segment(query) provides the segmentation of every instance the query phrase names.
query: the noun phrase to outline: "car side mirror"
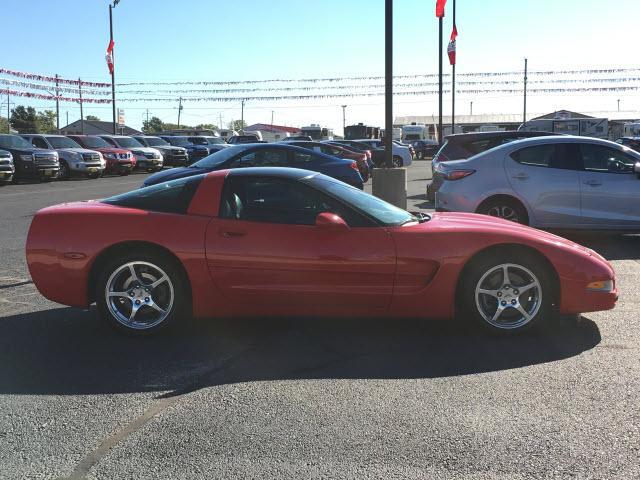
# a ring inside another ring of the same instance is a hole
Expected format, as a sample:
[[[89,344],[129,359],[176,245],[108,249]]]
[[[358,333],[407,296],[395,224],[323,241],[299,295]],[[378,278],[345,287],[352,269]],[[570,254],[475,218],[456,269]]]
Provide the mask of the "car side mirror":
[[[342,217],[336,214],[328,212],[322,212],[317,215],[315,225],[318,227],[329,230],[340,231],[344,231],[349,230],[349,227]]]

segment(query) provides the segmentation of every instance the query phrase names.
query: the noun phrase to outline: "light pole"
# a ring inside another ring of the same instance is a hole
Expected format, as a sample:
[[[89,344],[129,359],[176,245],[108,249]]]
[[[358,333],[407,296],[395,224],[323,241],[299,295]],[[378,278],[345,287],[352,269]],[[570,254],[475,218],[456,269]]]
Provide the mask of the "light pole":
[[[524,60],[524,94],[523,115],[523,123],[526,123],[527,105],[527,80],[528,60],[526,57]]]
[[[182,105],[182,99],[180,96],[179,100],[178,115],[178,124],[177,122],[178,130],[180,127],[180,122],[181,112],[183,108]]]
[[[342,105],[343,113],[343,136],[345,136],[346,122],[346,111],[347,105]]]
[[[385,0],[385,140],[385,163],[387,168],[393,168],[393,155],[392,151],[393,143],[393,71],[393,0]]]
[[[470,116],[474,115],[473,114],[473,101],[470,101]]]
[[[617,109],[619,113],[620,110],[620,99],[618,99],[617,102]]]
[[[116,123],[116,113],[115,90],[115,60],[114,49],[112,49],[110,54],[112,63],[111,74],[112,103],[112,111],[113,133],[114,135],[117,134]],[[113,29],[112,10],[116,7],[120,0],[113,0],[113,4],[109,3],[109,12],[110,34],[110,45],[114,44],[113,43]]]
[[[241,131],[240,132],[243,136],[244,134],[244,109],[245,101],[246,100],[242,99],[241,106],[241,122],[240,127]]]

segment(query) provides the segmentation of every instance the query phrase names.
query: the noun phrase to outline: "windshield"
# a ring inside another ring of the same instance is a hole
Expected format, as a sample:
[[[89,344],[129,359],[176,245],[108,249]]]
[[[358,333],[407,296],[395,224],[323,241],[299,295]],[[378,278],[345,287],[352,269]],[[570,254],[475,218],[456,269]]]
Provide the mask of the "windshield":
[[[218,166],[238,154],[248,149],[252,145],[238,145],[225,148],[206,157],[191,165],[190,167],[208,169]]]
[[[80,145],[73,140],[69,138],[65,137],[48,137],[49,142],[53,148],[57,149],[70,148],[81,148]]]
[[[308,129],[302,129],[302,133],[309,136],[314,140],[318,140],[322,139],[322,133],[321,129],[312,129],[306,130]]]
[[[189,136],[188,141],[196,145],[206,145],[208,144],[207,140],[203,137],[190,137]]]
[[[21,137],[13,135],[0,135],[0,148],[7,148],[9,149],[14,148],[18,148],[33,149],[32,145],[25,140]]]
[[[406,134],[404,137],[404,141],[420,140],[420,134]]]
[[[166,137],[165,139],[170,145],[177,146],[189,146],[192,144],[184,137]]]
[[[129,137],[114,137],[115,142],[121,147],[125,148],[129,148],[144,147],[141,143],[133,138]]]
[[[209,144],[224,144],[226,143],[223,138],[219,137],[206,137],[207,140]]]
[[[111,148],[111,146],[103,139],[99,137],[92,137],[82,137],[80,140],[86,148]]]
[[[170,144],[169,143],[162,139],[158,137],[146,137],[145,139],[148,145],[152,147],[155,146],[167,146]]]
[[[312,185],[316,185],[332,195],[387,226],[397,226],[408,222],[419,221],[419,219],[411,214],[363,191],[327,177],[317,175],[307,181]]]

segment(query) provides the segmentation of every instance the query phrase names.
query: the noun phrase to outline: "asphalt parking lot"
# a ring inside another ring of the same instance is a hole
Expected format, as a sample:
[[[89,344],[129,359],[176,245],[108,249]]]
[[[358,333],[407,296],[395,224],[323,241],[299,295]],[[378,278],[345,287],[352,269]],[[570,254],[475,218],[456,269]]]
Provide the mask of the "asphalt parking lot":
[[[322,320],[224,320],[193,323],[173,335],[146,339],[122,338],[98,321],[94,309],[87,312],[58,305],[41,298],[30,280],[24,258],[24,242],[32,215],[40,208],[57,203],[108,196],[139,186],[144,174],[95,180],[13,185],[0,189],[0,478],[93,478],[340,478],[585,479],[640,479],[640,236],[575,236],[571,238],[598,251],[611,261],[617,272],[621,300],[614,311],[586,314],[578,322],[564,321],[544,331],[519,338],[489,338],[467,331],[454,322]],[[423,198],[428,171],[427,162],[415,162],[409,170],[409,206],[428,211],[431,205]]]

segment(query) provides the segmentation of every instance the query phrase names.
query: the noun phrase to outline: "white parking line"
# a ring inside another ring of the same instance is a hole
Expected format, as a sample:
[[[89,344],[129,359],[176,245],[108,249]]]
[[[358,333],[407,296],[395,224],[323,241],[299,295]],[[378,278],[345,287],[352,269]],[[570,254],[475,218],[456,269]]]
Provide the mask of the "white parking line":
[[[70,191],[74,191],[86,189],[96,189],[96,185],[86,185],[84,186],[79,186],[72,188],[66,188],[42,190],[31,190],[26,192],[6,193],[0,194],[0,198],[8,197],[13,196],[18,196],[40,194],[48,194],[60,192]],[[117,184],[119,185],[131,185],[140,184],[143,182],[139,180],[133,182],[123,182]]]

